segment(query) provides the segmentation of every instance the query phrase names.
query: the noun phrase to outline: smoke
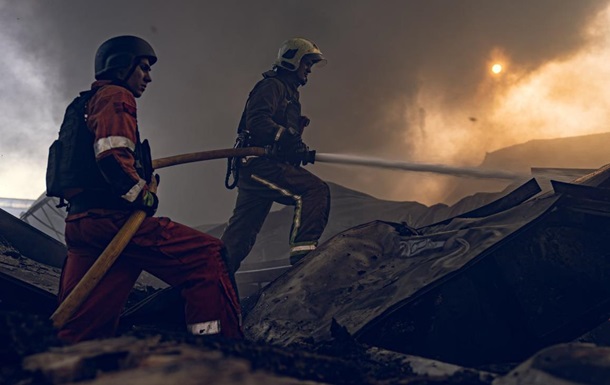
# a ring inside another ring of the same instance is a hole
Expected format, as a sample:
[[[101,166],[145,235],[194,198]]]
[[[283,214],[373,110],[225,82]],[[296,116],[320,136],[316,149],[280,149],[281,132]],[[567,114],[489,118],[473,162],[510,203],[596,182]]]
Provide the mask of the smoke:
[[[29,198],[36,197],[43,191],[39,179],[41,175],[40,167],[46,162],[46,152],[37,150],[48,146],[52,132],[58,132],[52,118],[57,107],[55,93],[57,76],[44,62],[57,59],[49,47],[40,43],[39,36],[35,36],[41,29],[30,29],[25,26],[32,23],[37,17],[30,6],[23,2],[15,2],[10,6],[2,1],[0,8],[0,80],[2,84],[0,91],[0,130],[2,139],[0,141],[0,196]],[[43,22],[34,21],[42,28]]]
[[[236,126],[249,90],[271,64],[282,41],[291,36],[304,36],[316,41],[329,60],[327,67],[313,70],[308,85],[300,90],[304,113],[313,120],[305,135],[306,143],[321,152],[355,154],[400,160],[476,166],[488,151],[534,138],[576,135],[602,131],[609,99],[602,85],[609,75],[601,64],[606,54],[606,33],[600,20],[609,0],[524,0],[410,1],[399,0],[281,1],[128,1],[110,0],[96,3],[66,0],[59,2],[23,1],[2,6],[1,45],[11,45],[14,56],[1,58],[3,82],[15,89],[1,91],[3,117],[0,126],[3,136],[0,158],[27,165],[30,184],[43,192],[46,151],[56,133],[65,107],[78,91],[87,88],[92,80],[94,52],[101,42],[118,34],[134,34],[149,40],[161,58],[153,68],[153,82],[138,103],[141,134],[152,141],[154,158],[233,145]],[[221,160],[161,170],[160,213],[191,225],[227,221],[236,192],[224,189],[225,164]],[[442,198],[442,190],[450,180],[420,174],[368,170],[363,168],[316,164],[309,169],[325,179],[384,198],[434,203]],[[16,185],[13,167],[0,162],[0,187]],[[24,191],[0,189],[0,195],[27,198],[34,196]],[[503,62],[506,71],[494,77],[488,69],[493,61]],[[599,101],[594,111],[576,96],[580,93]],[[25,75],[8,71],[14,66],[33,69]],[[594,114],[597,124],[587,124]]]

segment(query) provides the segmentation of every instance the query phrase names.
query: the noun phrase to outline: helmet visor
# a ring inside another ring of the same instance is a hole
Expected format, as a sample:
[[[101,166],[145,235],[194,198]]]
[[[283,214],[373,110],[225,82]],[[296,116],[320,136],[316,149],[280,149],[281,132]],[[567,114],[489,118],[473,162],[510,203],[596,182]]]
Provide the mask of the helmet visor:
[[[312,65],[314,65],[317,67],[324,67],[327,63],[327,59],[320,53],[311,53],[304,55],[302,59],[301,60],[302,62],[305,58],[311,61]]]

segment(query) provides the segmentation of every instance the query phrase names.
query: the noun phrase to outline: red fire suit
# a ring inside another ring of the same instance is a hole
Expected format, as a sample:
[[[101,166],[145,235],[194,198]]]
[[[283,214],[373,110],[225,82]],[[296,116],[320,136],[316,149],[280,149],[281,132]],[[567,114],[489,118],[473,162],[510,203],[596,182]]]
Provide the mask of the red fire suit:
[[[195,334],[219,334],[231,338],[242,338],[240,307],[235,290],[231,283],[222,254],[224,245],[220,240],[166,218],[148,216],[122,254],[102,279],[87,299],[59,332],[59,337],[68,343],[113,336],[117,329],[120,313],[134,284],[143,269],[172,285],[180,287],[185,303],[185,314],[188,329]],[[126,208],[147,190],[147,183],[138,172],[139,161],[136,149],[140,144],[138,129],[135,97],[126,88],[103,81],[96,81],[91,88],[100,88],[89,102],[87,125],[94,134],[95,140],[93,148],[100,171],[109,184],[105,194],[109,199],[99,198],[100,192],[96,190],[95,199],[78,199],[88,194],[87,190],[72,192],[65,233],[68,254],[61,276],[59,298],[60,303],[66,298],[123,225],[133,210]],[[121,199],[128,206],[113,203]]]

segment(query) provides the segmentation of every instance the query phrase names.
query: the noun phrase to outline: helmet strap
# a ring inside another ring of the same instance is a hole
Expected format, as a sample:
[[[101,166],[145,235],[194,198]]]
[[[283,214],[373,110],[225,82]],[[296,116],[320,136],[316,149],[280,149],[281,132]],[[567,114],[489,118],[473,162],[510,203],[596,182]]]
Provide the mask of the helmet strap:
[[[139,64],[138,60],[135,60],[134,58],[134,62],[122,80],[122,82],[127,83],[127,82]]]
[[[117,74],[112,80],[112,84],[114,84],[120,86],[124,88],[128,88],[127,83],[127,82],[129,78],[133,72],[133,68],[128,71],[120,70]]]

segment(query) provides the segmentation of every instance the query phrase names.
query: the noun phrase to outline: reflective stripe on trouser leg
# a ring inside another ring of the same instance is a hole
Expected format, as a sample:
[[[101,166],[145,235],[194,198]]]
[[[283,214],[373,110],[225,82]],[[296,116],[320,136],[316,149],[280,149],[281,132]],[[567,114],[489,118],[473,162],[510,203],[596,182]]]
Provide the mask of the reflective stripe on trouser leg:
[[[283,195],[287,197],[292,198],[295,202],[295,206],[292,231],[290,237],[290,244],[293,245],[295,239],[299,229],[301,221],[302,207],[302,197],[299,195],[290,193],[289,191],[278,186],[271,182],[261,178],[259,176],[252,174],[251,177],[254,180],[264,185],[273,190],[277,191]]]
[[[214,320],[216,321],[211,321],[199,323],[191,324],[187,325],[187,328],[190,333],[194,335],[212,335],[219,334],[221,330],[220,320]]]
[[[316,249],[317,243],[318,242],[300,242],[302,243],[293,244],[290,250],[290,254],[291,256],[296,255],[306,254]]]

